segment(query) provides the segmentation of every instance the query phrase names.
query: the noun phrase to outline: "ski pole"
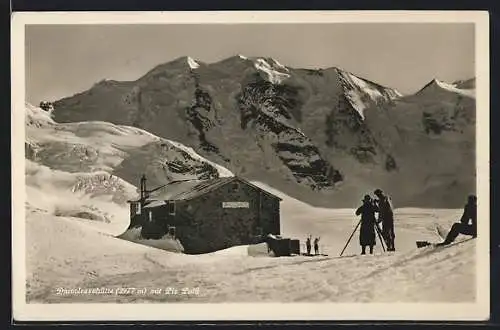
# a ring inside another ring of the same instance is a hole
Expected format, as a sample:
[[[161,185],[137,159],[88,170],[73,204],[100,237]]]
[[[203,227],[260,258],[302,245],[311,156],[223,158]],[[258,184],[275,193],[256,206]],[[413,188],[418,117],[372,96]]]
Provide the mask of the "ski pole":
[[[341,253],[340,256],[340,258],[347,247],[350,241],[355,233],[361,222],[361,219],[356,226],[348,240]]]
[[[383,251],[384,252],[386,252],[386,249],[385,249],[381,233],[380,228],[379,229],[378,224],[375,224],[375,226],[379,239],[380,240]]]

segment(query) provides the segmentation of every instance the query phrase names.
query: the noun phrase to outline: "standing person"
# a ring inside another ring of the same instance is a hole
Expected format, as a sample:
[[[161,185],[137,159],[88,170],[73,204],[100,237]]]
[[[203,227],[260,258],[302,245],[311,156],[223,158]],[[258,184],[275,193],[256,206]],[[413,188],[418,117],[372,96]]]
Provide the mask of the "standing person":
[[[373,192],[377,197],[376,204],[379,210],[379,215],[377,223],[382,222],[382,235],[386,243],[387,247],[387,251],[395,251],[395,240],[394,223],[394,219],[393,208],[391,200],[389,196],[385,195],[381,189],[377,189]]]
[[[320,254],[319,253],[319,242],[320,238],[319,237],[315,238],[314,243],[315,256],[316,255]]]
[[[310,255],[311,253],[311,236],[308,236],[306,242],[307,255]]]
[[[375,229],[376,221],[375,214],[378,210],[376,206],[369,195],[365,195],[363,199],[363,205],[358,208],[355,213],[357,215],[361,215],[361,223],[359,240],[362,248],[362,255],[366,254],[366,246],[369,246],[370,250],[370,254],[373,254],[373,248],[376,243],[375,240]]]
[[[464,207],[463,214],[459,222],[453,224],[450,230],[445,239],[442,243],[438,243],[437,246],[447,245],[453,242],[459,234],[468,235],[474,238],[477,236],[477,199],[475,195],[469,195],[467,203]]]

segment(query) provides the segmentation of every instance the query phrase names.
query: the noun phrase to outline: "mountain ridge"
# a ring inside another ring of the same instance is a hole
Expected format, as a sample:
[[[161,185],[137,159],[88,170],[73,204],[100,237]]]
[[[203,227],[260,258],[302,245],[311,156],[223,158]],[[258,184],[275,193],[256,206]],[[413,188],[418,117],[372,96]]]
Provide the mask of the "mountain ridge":
[[[441,84],[435,90],[407,95],[336,68],[314,70],[286,67],[265,57],[243,58],[237,55],[208,65],[187,56],[157,66],[135,81],[96,84],[88,91],[54,102],[54,116],[58,122],[100,120],[142,128],[156,135],[177,141],[191,147],[202,156],[229,169],[236,174],[267,183],[313,205],[339,207],[355,203],[364,191],[379,187],[392,191],[397,202],[416,206],[424,198],[429,205],[429,199],[421,197],[414,201],[412,195],[422,195],[417,185],[432,173],[427,156],[416,159],[406,151],[405,143],[411,142],[420,153],[425,153],[426,148],[453,149],[455,153],[451,159],[460,159],[462,152],[469,158],[471,146],[455,147],[471,138],[470,128],[475,118],[475,103],[473,99]],[[476,189],[467,182],[447,204],[453,205],[462,204],[458,195]],[[446,180],[438,185],[448,186],[455,165],[450,164],[443,167],[443,173],[449,173]],[[404,182],[418,191],[413,193],[402,188],[393,189],[396,182]],[[464,174],[468,180],[476,174],[468,165]],[[442,195],[447,188],[434,188],[433,193]]]

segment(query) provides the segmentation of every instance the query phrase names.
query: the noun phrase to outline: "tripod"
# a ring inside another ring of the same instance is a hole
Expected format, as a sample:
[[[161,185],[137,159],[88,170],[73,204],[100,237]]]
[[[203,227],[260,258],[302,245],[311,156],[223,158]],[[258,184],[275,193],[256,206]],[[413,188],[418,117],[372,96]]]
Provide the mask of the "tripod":
[[[377,234],[381,243],[382,248],[385,253],[386,251],[382,237],[384,237],[383,236],[377,222],[375,222],[374,226]],[[354,230],[350,236],[342,251],[340,255],[340,257],[342,256],[344,252],[351,240],[361,223],[361,219],[356,226]]]

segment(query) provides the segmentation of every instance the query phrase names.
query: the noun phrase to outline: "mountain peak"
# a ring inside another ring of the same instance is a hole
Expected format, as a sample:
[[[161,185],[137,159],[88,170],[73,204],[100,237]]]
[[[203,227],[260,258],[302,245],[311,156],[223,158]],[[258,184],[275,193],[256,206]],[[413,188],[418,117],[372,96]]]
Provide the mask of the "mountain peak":
[[[364,110],[373,104],[377,104],[381,101],[385,102],[389,102],[402,96],[397,90],[383,86],[357,76],[352,73],[336,68],[335,68],[346,96],[352,106],[358,113],[362,120],[364,117]]]
[[[471,88],[465,88],[462,86],[467,85],[467,83],[472,80],[460,81],[451,84],[440,80],[436,78],[434,78],[415,94],[420,94],[428,92],[437,91],[443,91],[450,92],[470,97],[475,97],[475,89]]]
[[[196,69],[200,67],[200,62],[196,60],[189,56],[181,56],[171,61],[164,63],[158,65],[148,72],[144,77],[157,74],[163,72],[167,72],[171,70],[178,71],[187,71]]]
[[[196,69],[200,67],[198,66],[200,66],[198,62],[196,62],[193,58],[188,56],[186,59],[188,64],[191,69]]]
[[[257,70],[262,72],[266,74],[269,81],[274,84],[280,84],[284,80],[290,77],[289,70],[283,65],[273,58],[256,57],[251,59],[254,64],[254,66]]]
[[[447,85],[447,83],[436,78],[433,78],[431,81],[426,84],[426,86],[434,86],[432,85],[439,87],[443,87]]]

